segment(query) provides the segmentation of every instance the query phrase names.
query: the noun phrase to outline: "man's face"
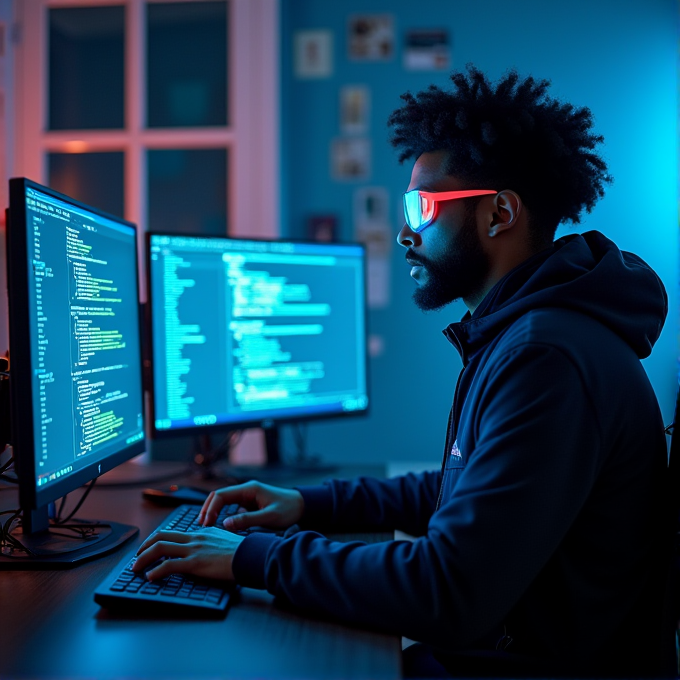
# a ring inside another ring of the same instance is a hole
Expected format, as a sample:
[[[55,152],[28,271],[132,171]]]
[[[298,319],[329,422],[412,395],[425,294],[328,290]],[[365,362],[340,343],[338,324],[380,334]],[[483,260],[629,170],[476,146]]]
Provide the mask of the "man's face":
[[[438,309],[457,299],[462,299],[467,302],[475,299],[483,289],[491,268],[490,260],[481,243],[474,207],[475,198],[468,198],[459,200],[439,202],[435,220],[421,232],[415,233],[406,223],[398,235],[399,244],[407,248],[406,261],[412,265],[411,275],[418,285],[412,297],[417,306],[424,311]],[[446,152],[437,151],[422,154],[414,165],[408,190],[417,189],[425,191],[452,191],[461,189],[460,183],[453,176],[445,174]]]

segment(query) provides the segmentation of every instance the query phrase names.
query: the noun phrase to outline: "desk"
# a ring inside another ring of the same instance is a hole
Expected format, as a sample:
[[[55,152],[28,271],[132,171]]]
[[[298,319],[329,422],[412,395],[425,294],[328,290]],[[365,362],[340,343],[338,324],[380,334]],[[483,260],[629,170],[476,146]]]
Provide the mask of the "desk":
[[[280,677],[313,678],[400,678],[400,638],[350,627],[327,620],[309,618],[274,605],[271,594],[246,588],[221,621],[156,618],[142,619],[118,616],[100,608],[93,600],[93,590],[126,553],[132,554],[138,543],[158,525],[170,509],[151,505],[141,499],[141,487],[100,487],[96,487],[80,511],[82,517],[114,520],[139,526],[141,535],[111,554],[67,571],[0,571],[0,677],[63,678],[259,678]],[[0,492],[0,508],[17,507],[15,491]],[[144,468],[150,473],[160,470],[157,463]]]

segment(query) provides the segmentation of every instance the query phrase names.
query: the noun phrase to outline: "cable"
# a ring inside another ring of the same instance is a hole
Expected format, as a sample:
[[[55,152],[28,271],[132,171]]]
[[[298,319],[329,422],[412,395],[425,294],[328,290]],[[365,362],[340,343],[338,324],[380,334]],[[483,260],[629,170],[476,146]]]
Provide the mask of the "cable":
[[[211,479],[217,477],[222,477],[223,475],[214,473],[213,469],[216,464],[222,460],[229,458],[229,454],[237,444],[243,434],[243,430],[232,430],[215,446],[208,449],[205,453],[201,451],[200,438],[195,439],[197,445],[198,451],[193,454],[194,472],[199,471],[204,479]],[[236,477],[227,475],[226,480],[227,484],[237,484],[240,480]]]
[[[218,444],[204,453],[199,450],[193,460],[200,466],[209,468],[216,463],[222,458],[228,456],[230,451],[238,442],[243,434],[241,430],[230,431]]]
[[[63,524],[53,525],[60,530],[66,530],[76,534],[80,538],[86,540],[97,536],[96,529],[101,528],[108,525],[98,522],[94,522],[90,524],[79,523],[75,524]],[[60,532],[62,531],[56,531],[54,528],[50,530],[50,534],[53,535],[63,536],[69,538],[74,538],[71,534]]]
[[[62,526],[71,519],[80,508],[93,488],[98,478],[94,478],[88,485],[87,489],[85,491],[70,514],[65,518],[61,520],[61,513],[64,507],[66,499],[66,495],[62,498],[57,516],[53,521],[53,525],[58,526]]]
[[[7,461],[0,466],[0,480],[7,482],[11,484],[18,484],[18,478],[6,475],[5,473],[13,469],[14,465],[14,457],[10,456]],[[7,447],[4,448],[7,450]]]
[[[5,515],[12,515],[0,527],[0,553],[5,556],[10,556],[15,549],[33,555],[32,551],[25,546],[17,539],[11,535],[14,523],[20,521],[21,509],[1,511],[0,516]]]
[[[56,512],[56,516],[57,524],[61,517],[63,512],[68,495],[69,494],[65,494],[61,499],[58,511]],[[49,512],[49,505],[48,507],[48,514]]]
[[[86,523],[82,522],[67,524],[81,507],[97,481],[96,477],[90,482],[73,509],[63,520],[61,515],[66,503],[67,496],[62,497],[57,515],[50,523],[50,535],[60,536],[72,539],[74,533],[78,539],[88,540],[96,537],[96,530],[106,525],[99,522]],[[35,557],[34,553],[17,538],[11,535],[14,525],[21,526],[22,522],[21,515],[21,509],[1,511],[0,515],[11,515],[0,527],[0,553],[5,557],[12,557],[15,550]]]
[[[307,426],[299,423],[293,427],[293,433],[295,440],[297,452],[294,462],[299,463],[303,463],[308,460],[307,447],[307,437],[308,433]]]

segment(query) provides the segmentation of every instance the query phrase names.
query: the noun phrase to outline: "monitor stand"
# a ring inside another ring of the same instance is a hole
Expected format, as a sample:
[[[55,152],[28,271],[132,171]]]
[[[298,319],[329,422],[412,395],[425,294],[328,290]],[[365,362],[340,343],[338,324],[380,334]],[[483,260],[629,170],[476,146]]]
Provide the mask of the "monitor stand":
[[[138,527],[115,522],[72,519],[63,526],[49,524],[48,507],[44,506],[35,510],[24,510],[22,514],[22,525],[9,534],[31,552],[14,551],[12,555],[5,547],[0,557],[0,570],[49,570],[70,568],[89,560],[108,554],[139,533]],[[84,537],[79,536],[73,529],[80,529],[88,534]]]
[[[302,480],[306,477],[317,477],[331,474],[337,471],[337,466],[329,465],[323,465],[313,460],[293,462],[284,462],[281,457],[280,450],[280,432],[277,426],[272,425],[263,429],[265,441],[265,463],[261,465],[239,465],[229,466],[228,471],[241,481],[248,481],[252,479],[265,483],[282,484],[293,481]]]

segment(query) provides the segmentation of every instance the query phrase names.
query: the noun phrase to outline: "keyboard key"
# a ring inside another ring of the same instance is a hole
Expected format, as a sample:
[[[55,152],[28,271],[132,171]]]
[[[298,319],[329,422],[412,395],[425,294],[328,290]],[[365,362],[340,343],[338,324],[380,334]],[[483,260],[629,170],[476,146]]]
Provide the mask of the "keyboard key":
[[[160,587],[159,585],[152,584],[148,584],[142,588],[141,592],[145,594],[157,594],[161,588]]]

